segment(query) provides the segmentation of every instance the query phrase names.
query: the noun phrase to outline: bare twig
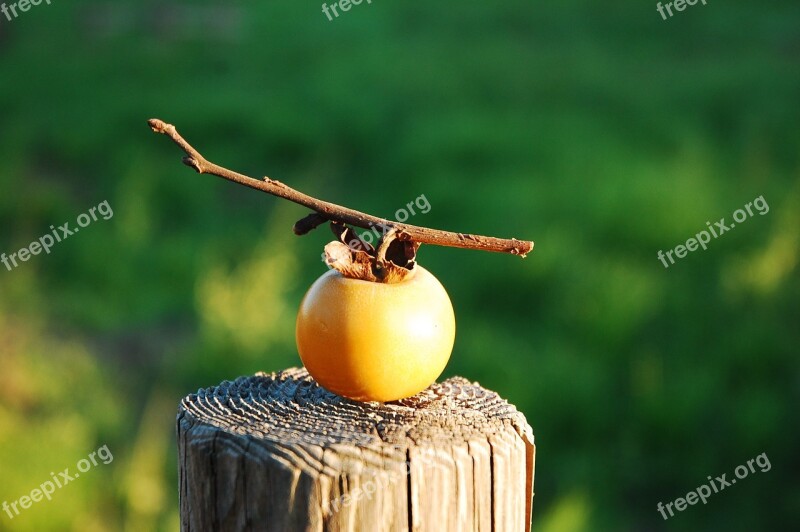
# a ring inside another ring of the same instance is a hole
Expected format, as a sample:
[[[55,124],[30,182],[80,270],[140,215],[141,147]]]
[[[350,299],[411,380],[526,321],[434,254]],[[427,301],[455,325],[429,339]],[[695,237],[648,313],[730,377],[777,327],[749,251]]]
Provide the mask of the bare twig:
[[[300,235],[305,234],[327,221],[336,221],[367,229],[377,226],[387,230],[394,228],[396,239],[436,245],[508,253],[524,257],[535,247],[533,242],[514,239],[507,239],[452,232],[411,225],[377,217],[311,197],[292,188],[279,181],[265,177],[260,181],[217,165],[207,160],[180,135],[174,126],[157,119],[152,119],[148,121],[152,131],[166,135],[186,153],[183,163],[200,173],[211,174],[266,193],[283,198],[311,209],[314,213],[297,222],[294,228],[295,233]]]
[[[329,221],[326,217],[316,212],[314,212],[295,223],[293,230],[296,235],[301,236],[306,234],[321,225]]]

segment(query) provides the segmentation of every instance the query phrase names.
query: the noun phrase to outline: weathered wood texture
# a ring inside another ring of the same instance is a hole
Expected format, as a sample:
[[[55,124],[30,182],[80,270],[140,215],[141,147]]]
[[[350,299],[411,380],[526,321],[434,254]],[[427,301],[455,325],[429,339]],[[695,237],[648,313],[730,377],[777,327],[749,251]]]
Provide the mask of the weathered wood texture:
[[[527,531],[530,527],[535,451],[532,432],[523,415],[493,392],[459,377],[434,385],[413,398],[385,404],[352,402],[320,388],[304,369],[291,369],[281,372],[237,379],[186,397],[181,404],[177,421],[180,469],[181,522],[183,531],[404,531]]]

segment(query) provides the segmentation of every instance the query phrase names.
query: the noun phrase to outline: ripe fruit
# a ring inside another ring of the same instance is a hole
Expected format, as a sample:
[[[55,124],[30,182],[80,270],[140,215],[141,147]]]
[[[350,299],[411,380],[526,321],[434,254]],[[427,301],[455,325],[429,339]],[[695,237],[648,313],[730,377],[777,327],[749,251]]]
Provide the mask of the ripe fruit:
[[[451,302],[443,286],[431,273],[417,265],[413,275],[397,283],[379,283],[346,277],[332,269],[316,280],[303,299],[297,319],[296,337],[299,354],[309,373],[325,388],[335,393],[360,401],[389,401],[409,397],[423,390],[435,381],[445,368],[453,348],[455,333],[455,319]]]

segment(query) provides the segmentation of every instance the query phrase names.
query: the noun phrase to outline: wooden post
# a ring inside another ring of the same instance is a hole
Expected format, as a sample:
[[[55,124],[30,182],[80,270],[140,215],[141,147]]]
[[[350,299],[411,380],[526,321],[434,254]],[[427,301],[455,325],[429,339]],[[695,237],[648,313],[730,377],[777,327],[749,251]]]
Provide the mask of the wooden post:
[[[389,403],[357,403],[321,389],[304,369],[293,368],[282,372],[245,377],[185,397],[181,404],[177,420],[180,473],[181,528],[184,532],[223,531],[477,531],[526,531],[530,529],[535,450],[532,431],[521,413],[495,393],[459,377],[434,385],[413,398]]]

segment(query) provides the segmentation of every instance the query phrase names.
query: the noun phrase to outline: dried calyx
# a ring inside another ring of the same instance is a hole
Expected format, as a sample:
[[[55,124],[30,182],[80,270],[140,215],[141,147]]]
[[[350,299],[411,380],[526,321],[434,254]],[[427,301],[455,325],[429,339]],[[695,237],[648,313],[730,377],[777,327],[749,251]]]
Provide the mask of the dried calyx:
[[[413,276],[416,271],[416,253],[420,245],[412,241],[398,238],[399,234],[396,229],[391,229],[382,236],[377,249],[363,239],[351,228],[339,222],[331,222],[330,227],[338,239],[326,245],[324,249],[326,263],[346,277],[368,281],[384,283],[398,283]]]

